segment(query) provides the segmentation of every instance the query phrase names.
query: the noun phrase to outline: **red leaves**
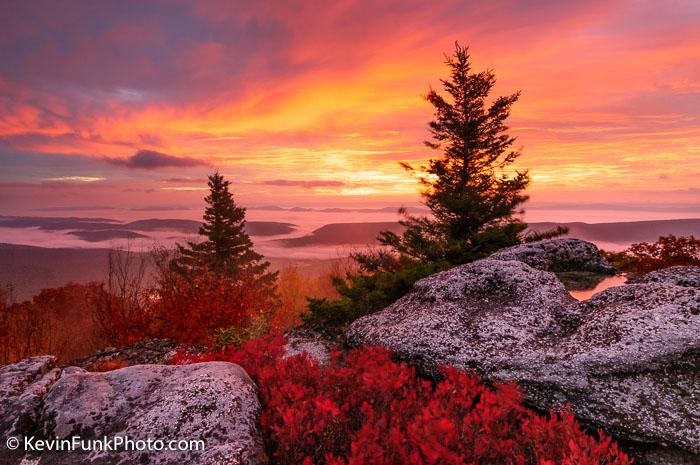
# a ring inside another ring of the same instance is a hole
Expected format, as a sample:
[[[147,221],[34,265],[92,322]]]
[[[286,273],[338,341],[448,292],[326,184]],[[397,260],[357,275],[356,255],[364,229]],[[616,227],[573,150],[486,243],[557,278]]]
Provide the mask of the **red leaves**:
[[[410,463],[432,465],[627,465],[632,462],[600,431],[598,440],[584,433],[569,412],[539,416],[522,406],[522,394],[514,384],[501,384],[489,389],[474,375],[449,367],[442,368],[442,380],[434,385],[418,376],[411,365],[392,361],[390,352],[380,348],[367,348],[350,351],[344,358],[337,352],[324,369],[303,355],[282,359],[284,338],[271,336],[251,341],[234,352],[188,356],[180,353],[173,362],[180,363],[213,360],[224,360],[241,364],[258,383],[264,408],[260,421],[275,463],[288,463],[340,465],[389,465]]]
[[[656,243],[648,243],[644,242],[632,244],[626,253],[633,258],[636,263],[637,271],[644,272],[648,272],[673,266],[700,266],[700,239],[696,239],[694,236],[678,237],[673,235],[669,235],[664,237],[660,237]]]

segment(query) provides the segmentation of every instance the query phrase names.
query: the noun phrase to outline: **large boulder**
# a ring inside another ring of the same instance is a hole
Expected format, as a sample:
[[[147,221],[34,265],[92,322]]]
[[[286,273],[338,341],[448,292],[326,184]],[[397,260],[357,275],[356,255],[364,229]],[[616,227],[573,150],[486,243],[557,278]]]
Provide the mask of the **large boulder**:
[[[570,238],[565,239],[543,240],[514,246],[498,251],[488,258],[496,260],[514,260],[521,261],[536,269],[554,272],[590,272],[608,274],[615,273],[615,268],[610,265],[600,252],[595,244],[578,239]]]
[[[102,373],[92,373],[76,367],[52,368],[53,359],[45,357],[37,357],[0,369],[2,417],[10,420],[1,424],[2,437],[34,438],[33,444],[38,440],[79,438],[84,441],[105,438],[127,438],[137,450],[125,450],[124,445],[113,450],[24,452],[23,442],[18,451],[10,451],[4,443],[0,447],[0,463],[31,463],[35,465],[104,464],[127,465],[145,463],[159,465],[180,464],[225,465],[266,463],[261,434],[257,425],[260,406],[255,385],[242,368],[234,364],[223,362],[211,362],[180,366],[158,365],[139,365]],[[154,450],[139,449],[150,440]],[[186,442],[169,444],[172,440]]]
[[[700,293],[697,289],[666,282],[654,282],[610,288],[587,301],[577,302],[571,298],[553,273],[536,269],[522,262],[506,260],[502,253],[496,260],[492,257],[446,271],[417,282],[411,292],[381,312],[361,318],[351,325],[347,335],[351,344],[381,345],[417,361],[430,371],[440,364],[450,364],[462,369],[474,369],[492,381],[515,380],[520,384],[529,403],[544,410],[570,404],[574,413],[587,424],[602,428],[622,439],[655,445],[665,445],[696,460],[700,451]]]
[[[510,365],[514,357],[527,357],[537,349],[553,343],[578,325],[581,310],[554,274],[538,270],[518,261],[503,261],[486,259],[438,273],[417,282],[410,293],[382,311],[356,320],[346,334],[352,344],[380,345],[417,360],[429,371],[440,364],[449,364],[462,368],[475,368],[483,372],[490,372]]]

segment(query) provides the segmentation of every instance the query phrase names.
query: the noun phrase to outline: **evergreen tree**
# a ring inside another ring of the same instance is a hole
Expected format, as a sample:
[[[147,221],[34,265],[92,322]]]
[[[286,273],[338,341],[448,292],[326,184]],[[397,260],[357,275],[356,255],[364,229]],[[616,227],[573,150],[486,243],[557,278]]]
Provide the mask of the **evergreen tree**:
[[[432,218],[409,216],[403,210],[405,231],[401,236],[390,232],[382,232],[380,241],[402,255],[429,262],[464,263],[485,256],[500,248],[521,242],[521,234],[527,225],[513,217],[527,197],[522,193],[530,181],[527,172],[512,171],[508,174],[508,168],[521,153],[513,147],[515,138],[507,134],[505,120],[509,117],[511,107],[519,98],[519,92],[497,98],[487,105],[487,99],[496,81],[493,71],[472,72],[468,49],[456,43],[454,54],[445,58],[450,71],[450,78],[441,81],[448,98],[431,89],[426,98],[434,107],[435,119],[429,123],[432,140],[425,142],[428,147],[444,152],[442,157],[429,160],[428,165],[420,168],[426,175],[419,179],[424,187],[423,197],[432,214]],[[416,172],[412,166],[403,164],[406,169]]]
[[[277,273],[268,272],[269,262],[263,260],[263,256],[254,251],[252,242],[245,230],[245,209],[236,205],[229,189],[230,182],[217,172],[209,176],[208,185],[211,193],[205,198],[207,205],[203,217],[204,221],[198,233],[206,239],[200,242],[188,242],[185,246],[179,245],[176,256],[171,263],[171,269],[184,276],[192,276],[204,271],[212,272],[217,276],[229,279],[234,282],[242,282],[273,292]]]

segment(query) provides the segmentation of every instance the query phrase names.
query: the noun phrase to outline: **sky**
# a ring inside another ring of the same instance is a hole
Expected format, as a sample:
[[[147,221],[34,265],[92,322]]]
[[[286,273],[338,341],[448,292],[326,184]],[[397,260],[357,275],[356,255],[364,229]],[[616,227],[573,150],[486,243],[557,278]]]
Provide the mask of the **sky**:
[[[433,109],[422,97],[447,74],[444,57],[456,41],[469,46],[475,70],[493,69],[498,79],[495,95],[523,92],[508,122],[522,152],[516,168],[529,170],[532,179],[528,209],[555,221],[562,211],[586,221],[593,211],[608,211],[611,218],[632,219],[644,212],[669,217],[700,217],[700,1],[450,1],[379,0],[229,1],[2,1],[0,37],[0,214],[82,214],[111,209],[128,209],[158,216],[202,206],[207,174],[217,169],[230,179],[238,202],[251,207],[266,205],[318,207],[412,205],[420,201],[418,183],[399,166],[400,160],[417,164],[440,154],[423,146]]]

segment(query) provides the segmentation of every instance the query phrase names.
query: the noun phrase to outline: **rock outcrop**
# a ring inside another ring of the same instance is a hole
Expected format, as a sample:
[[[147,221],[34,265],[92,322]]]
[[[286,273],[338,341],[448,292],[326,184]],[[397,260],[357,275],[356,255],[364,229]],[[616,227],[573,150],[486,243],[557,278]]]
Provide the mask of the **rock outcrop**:
[[[659,283],[672,284],[685,287],[691,287],[700,288],[700,267],[696,266],[676,266],[651,272],[641,277],[639,281],[642,283]]]
[[[562,269],[544,259],[541,253],[527,254],[512,248],[482,260],[437,274],[417,282],[411,292],[381,312],[361,318],[350,326],[347,337],[352,344],[368,344],[388,347],[404,357],[416,360],[430,370],[443,363],[466,369],[475,369],[491,381],[514,380],[520,384],[529,403],[540,409],[559,408],[568,403],[581,420],[626,440],[667,446],[696,460],[700,451],[700,291],[694,287],[678,284],[686,274],[681,270],[669,271],[648,277],[651,282],[610,288],[583,302],[577,302],[569,296],[554,274],[541,269]],[[564,240],[538,245],[535,250],[545,250],[549,256],[567,256],[567,262],[605,267],[604,258],[592,258],[586,246],[585,257],[577,261],[570,253],[572,241]],[[567,245],[562,252],[556,252],[557,243]],[[505,260],[516,256],[524,261]]]
[[[266,463],[266,458],[257,421],[260,409],[256,386],[241,367],[225,362],[211,362],[180,366],[156,365],[139,365],[102,373],[92,373],[76,367],[56,368],[52,357],[35,357],[0,369],[0,435],[4,438],[66,439],[77,437],[84,441],[116,437],[129,438],[138,449],[140,441],[151,441],[155,450],[126,450],[122,447],[115,450],[25,452],[23,446],[13,452],[3,443],[0,447],[0,463],[31,463],[35,465],[104,464],[125,465],[146,463],[159,465],[180,464],[224,465]],[[168,443],[172,441],[204,441],[198,444]]]
[[[69,362],[68,365],[84,368],[89,371],[100,371],[99,368],[106,365],[116,365],[129,366],[145,364],[168,364],[175,354],[180,350],[186,350],[191,353],[198,351],[194,348],[185,346],[176,341],[168,339],[150,339],[129,346],[121,347],[111,347],[100,350],[85,357]]]
[[[567,238],[565,239],[543,240],[509,247],[495,253],[488,258],[495,260],[514,260],[523,262],[534,268],[545,271],[558,272],[569,272],[574,271],[612,274],[616,271],[601,254],[599,250],[595,244],[578,239]]]

